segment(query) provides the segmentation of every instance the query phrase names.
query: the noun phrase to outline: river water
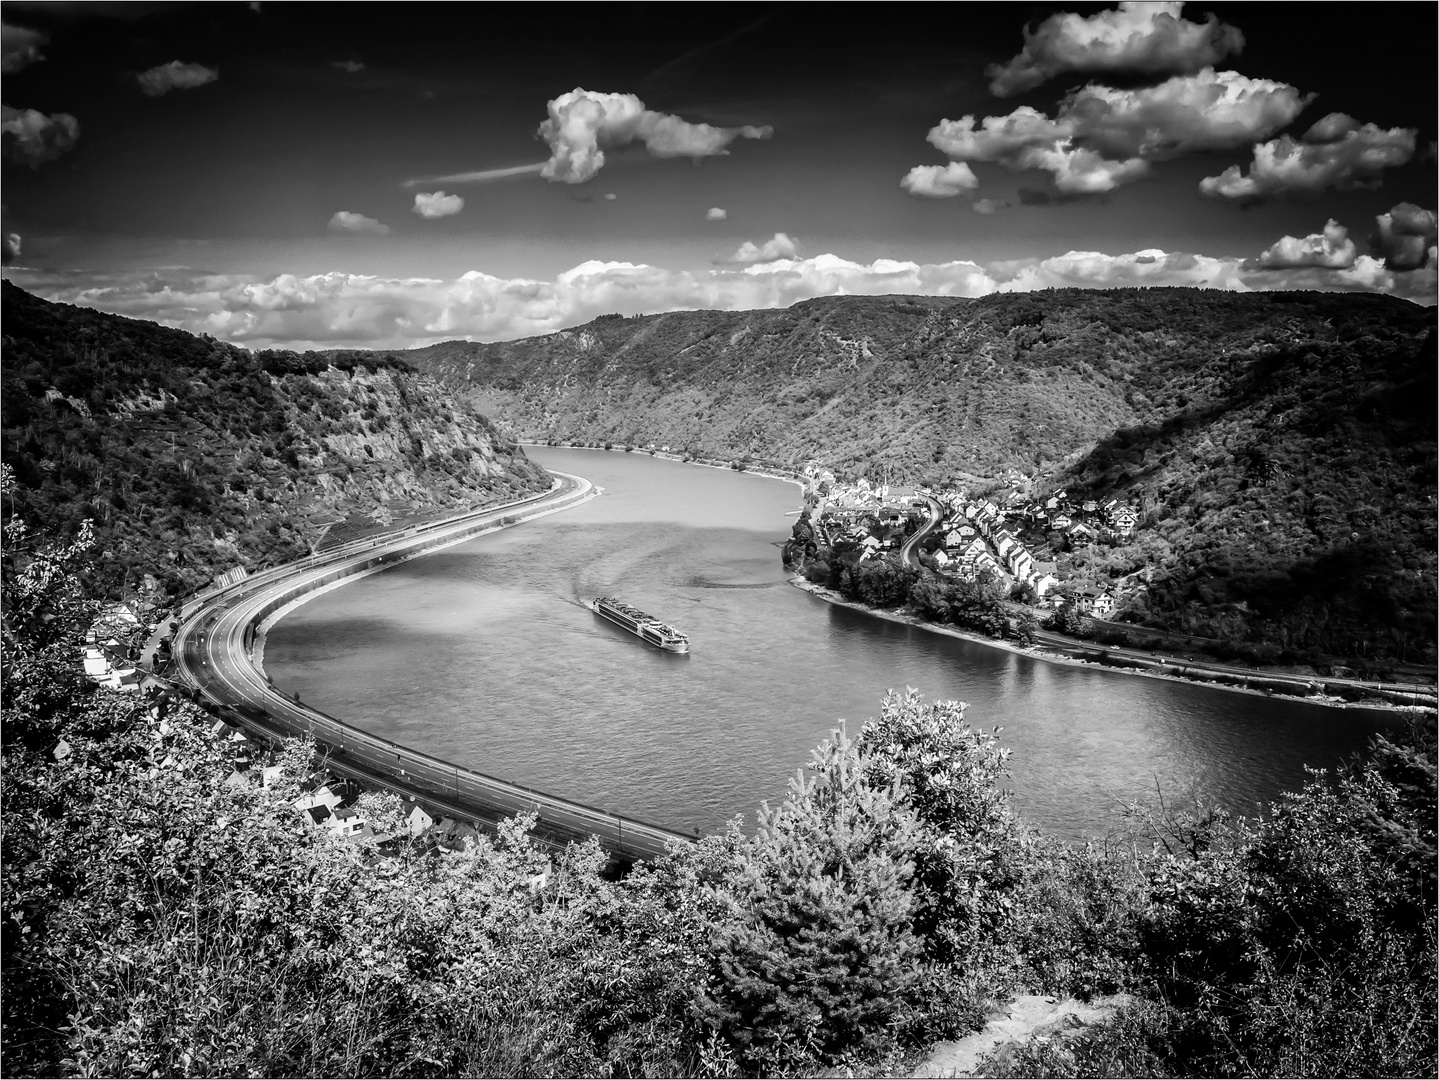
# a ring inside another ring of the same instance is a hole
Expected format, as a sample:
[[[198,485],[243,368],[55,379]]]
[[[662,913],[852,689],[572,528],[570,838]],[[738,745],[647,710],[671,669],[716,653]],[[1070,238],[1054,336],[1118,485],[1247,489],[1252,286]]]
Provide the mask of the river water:
[[[1155,794],[1180,802],[1199,791],[1237,813],[1250,814],[1305,779],[1304,766],[1332,767],[1396,722],[1389,713],[1329,708],[1048,662],[866,616],[824,602],[786,584],[778,549],[789,533],[801,493],[790,483],[629,454],[536,447],[526,450],[539,464],[592,479],[605,493],[581,506],[411,561],[319,596],[285,617],[268,635],[265,666],[277,684],[319,708],[374,733],[480,771],[672,828],[714,831],[739,814],[751,828],[760,802],[782,798],[789,778],[842,717],[856,730],[890,688],[916,687],[928,697],[966,700],[975,727],[1001,726],[1018,810],[1032,825],[1072,840],[1113,828],[1118,803]],[[660,653],[581,606],[596,595],[615,595],[676,625],[692,639],[690,656]]]

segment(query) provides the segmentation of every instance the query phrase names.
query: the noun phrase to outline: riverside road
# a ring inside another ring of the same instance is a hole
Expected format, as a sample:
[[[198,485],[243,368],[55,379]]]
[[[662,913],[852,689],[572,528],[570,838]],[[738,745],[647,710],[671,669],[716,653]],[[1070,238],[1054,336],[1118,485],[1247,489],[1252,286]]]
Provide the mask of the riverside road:
[[[332,772],[411,795],[457,818],[488,824],[522,813],[537,812],[536,838],[556,847],[594,834],[614,860],[622,863],[658,857],[672,844],[692,837],[459,767],[357,729],[308,706],[276,688],[256,665],[252,651],[257,626],[268,616],[308,592],[530,518],[580,503],[596,493],[586,479],[557,473],[558,484],[547,494],[451,518],[439,523],[351,543],[342,548],[257,574],[235,585],[200,598],[176,633],[174,651],[179,676],[228,720],[266,737],[311,735],[323,749]]]

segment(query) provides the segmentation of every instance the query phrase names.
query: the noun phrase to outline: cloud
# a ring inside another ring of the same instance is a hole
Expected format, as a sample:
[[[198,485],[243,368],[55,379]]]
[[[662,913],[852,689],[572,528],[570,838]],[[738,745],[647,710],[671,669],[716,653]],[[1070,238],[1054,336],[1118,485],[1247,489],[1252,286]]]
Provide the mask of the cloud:
[[[607,201],[614,201],[618,198],[617,194],[613,193],[607,193],[602,197]]]
[[[1274,133],[1293,120],[1312,99],[1290,85],[1206,68],[1196,73],[1174,77],[1158,85],[1127,90],[1091,85],[1065,96],[1053,118],[1032,107],[1020,106],[1007,115],[942,121],[929,132],[928,141],[956,161],[991,161],[1014,171],[1038,169],[1049,173],[1060,193],[1091,194],[1108,191],[1149,174],[1149,163],[1190,153],[1238,147]]]
[[[539,175],[545,167],[545,163],[535,163],[526,165],[498,168],[407,180],[402,186],[412,188],[442,183],[452,184],[461,183],[486,183],[520,176]]]
[[[756,246],[752,241],[745,241],[726,262],[737,264],[749,264],[770,262],[781,259],[793,259],[796,255],[795,243],[784,232],[778,232],[761,246]]]
[[[0,106],[0,148],[5,159],[37,168],[43,163],[54,160],[74,147],[79,137],[79,124],[74,116],[64,113],[47,115],[32,109],[15,109],[8,106]]]
[[[577,88],[548,102],[549,119],[540,125],[537,133],[549,146],[552,154],[540,172],[547,180],[576,184],[589,180],[605,165],[605,150],[639,141],[656,157],[688,157],[696,161],[705,157],[727,154],[727,146],[737,138],[760,139],[770,138],[773,128],[749,126],[724,128],[686,122],[678,117],[645,109],[644,103],[635,95],[592,92]]]
[[[1177,76],[1155,86],[1123,90],[1091,84],[1065,97],[1059,112],[1061,120],[1072,125],[1074,137],[1112,157],[1140,156],[1148,160],[1163,160],[1190,153],[1234,148],[1267,137],[1290,124],[1314,98],[1285,83],[1207,68],[1196,73]]]
[[[431,193],[416,193],[412,211],[428,220],[458,214],[464,208],[464,199],[457,195],[450,195],[441,190]]]
[[[1200,191],[1206,196],[1247,203],[1256,203],[1278,197],[1311,197],[1331,188],[1341,190],[1379,187],[1383,170],[1407,163],[1414,155],[1417,130],[1400,128],[1385,130],[1371,124],[1361,125],[1345,114],[1333,112],[1316,123],[1297,141],[1288,135],[1253,146],[1253,158],[1247,175],[1236,165],[1200,182]]]
[[[1321,232],[1301,238],[1285,235],[1254,259],[1243,264],[1246,269],[1284,270],[1311,267],[1330,269],[1345,269],[1354,265],[1357,254],[1355,244],[1349,238],[1347,229],[1331,218]]]
[[[177,270],[103,273],[10,269],[9,279],[49,299],[155,321],[257,348],[415,347],[451,339],[503,340],[556,331],[610,312],[636,314],[695,309],[742,310],[783,307],[814,296],[900,294],[965,297],[1063,287],[1097,288],[1187,286],[1239,291],[1308,288],[1382,292],[1429,304],[1434,303],[1435,266],[1395,273],[1373,257],[1359,256],[1352,267],[1245,270],[1243,260],[1152,249],[1124,254],[1073,251],[1053,257],[982,266],[970,261],[927,264],[883,258],[865,265],[831,254],[716,267],[703,274],[623,262],[586,262],[550,279],[500,278],[473,270],[452,281],[333,273],[303,277],[283,275],[268,279]]]
[[[727,219],[727,213],[725,209],[717,207],[712,207],[705,212],[705,219],[708,221],[720,221]]]
[[[17,233],[9,232],[0,237],[0,265],[9,265],[17,261],[21,256],[22,237]]]
[[[335,61],[331,62],[331,66],[335,68],[346,72],[350,74],[355,74],[365,70],[366,64],[357,60],[349,59],[351,60]]]
[[[0,74],[13,75],[27,67],[44,59],[40,49],[48,40],[46,35],[38,31],[0,21]]]
[[[944,166],[931,165],[914,167],[900,181],[901,188],[913,195],[928,198],[948,198],[972,193],[980,184],[967,163],[953,161]]]
[[[1006,98],[1033,88],[1063,72],[1132,72],[1148,75],[1187,74],[1212,65],[1244,48],[1244,36],[1238,29],[1219,22],[1211,13],[1202,24],[1180,18],[1182,3],[1123,2],[1117,11],[1105,11],[1087,18],[1069,13],[1059,13],[1024,31],[1025,44],[1021,52],[1005,64],[991,66],[986,73],[991,77],[990,92]]]
[[[377,220],[357,213],[342,210],[335,213],[327,224],[327,228],[336,232],[375,235],[384,235],[390,232],[390,228]]]
[[[1376,217],[1376,231],[1370,238],[1369,243],[1375,254],[1381,258],[1388,269],[1398,271],[1416,270],[1433,261],[1436,241],[1436,211],[1424,209],[1412,203],[1400,203],[1387,212]]]
[[[971,204],[971,208],[974,212],[984,215],[991,215],[1011,205],[1008,201],[996,200],[982,197]]]
[[[1184,286],[1244,291],[1248,288],[1241,279],[1239,261],[1180,252],[1147,249],[1139,252],[1115,255],[1091,251],[1075,251],[1045,259],[996,264],[992,269],[1004,277],[998,291],[1009,292],[1065,287],[1098,288]]]
[[[218,70],[196,63],[186,63],[177,60],[151,68],[138,74],[135,78],[145,96],[155,97],[162,96],[175,89],[192,89],[218,80]]]

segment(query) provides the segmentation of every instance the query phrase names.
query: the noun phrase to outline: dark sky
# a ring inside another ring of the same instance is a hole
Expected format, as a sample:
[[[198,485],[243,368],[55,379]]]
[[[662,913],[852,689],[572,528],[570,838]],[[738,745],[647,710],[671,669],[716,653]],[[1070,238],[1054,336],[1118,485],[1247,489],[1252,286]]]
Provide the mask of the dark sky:
[[[1066,285],[1201,284],[1214,287],[1374,289],[1432,303],[1435,184],[1435,5],[1136,5],[924,4],[920,5],[82,4],[5,3],[5,275],[33,291],[255,344],[413,344],[448,337],[503,338],[571,325],[602,312],[772,305],[829,292],[981,292]],[[539,137],[553,104],[566,121]]]

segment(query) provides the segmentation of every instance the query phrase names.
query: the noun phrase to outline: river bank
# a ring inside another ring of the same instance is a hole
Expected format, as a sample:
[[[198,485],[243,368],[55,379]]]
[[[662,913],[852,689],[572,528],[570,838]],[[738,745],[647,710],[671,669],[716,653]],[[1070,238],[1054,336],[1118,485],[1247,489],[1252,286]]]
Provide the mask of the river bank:
[[[954,627],[928,622],[907,611],[878,609],[847,599],[796,574],[789,579],[789,584],[827,602],[892,622],[1061,665],[1092,668],[1171,682],[1187,682],[1260,697],[1284,696],[1327,707],[1377,709],[1404,713],[1436,711],[1433,702],[1403,691],[1334,680],[1289,678],[1257,671],[1250,674],[1188,661],[1181,665],[1145,658],[1118,654],[1113,650],[1077,641],[1070,648],[1053,644],[1024,646]],[[1350,694],[1329,691],[1345,688]]]

